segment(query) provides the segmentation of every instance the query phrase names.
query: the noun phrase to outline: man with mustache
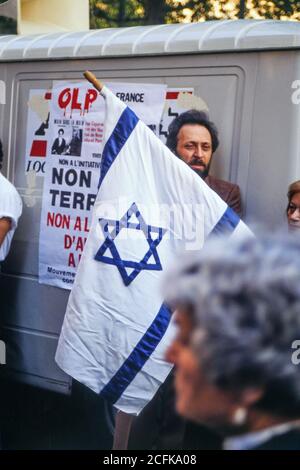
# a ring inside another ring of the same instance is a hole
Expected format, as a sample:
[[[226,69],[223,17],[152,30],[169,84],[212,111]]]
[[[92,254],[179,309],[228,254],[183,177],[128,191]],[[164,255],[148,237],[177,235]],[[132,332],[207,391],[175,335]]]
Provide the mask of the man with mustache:
[[[192,109],[181,114],[173,120],[169,127],[167,140],[166,144],[174,154],[180,158],[192,168],[208,185],[213,190],[240,216],[242,215],[241,199],[240,190],[238,186],[229,182],[215,178],[209,174],[213,155],[219,145],[218,132],[215,125],[209,119],[206,113]]]

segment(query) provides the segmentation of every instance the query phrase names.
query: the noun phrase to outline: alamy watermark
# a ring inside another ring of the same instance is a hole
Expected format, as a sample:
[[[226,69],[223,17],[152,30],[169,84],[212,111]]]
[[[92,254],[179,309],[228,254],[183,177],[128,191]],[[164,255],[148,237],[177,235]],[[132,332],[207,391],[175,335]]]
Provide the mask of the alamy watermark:
[[[2,80],[0,80],[0,104],[5,104],[6,102],[6,86],[4,81]]]
[[[4,341],[0,340],[0,366],[6,364],[6,345]]]
[[[291,359],[292,363],[295,365],[299,365],[300,363],[300,340],[294,340],[291,346],[291,348],[295,350],[292,354]]]
[[[295,91],[293,91],[291,96],[291,100],[293,104],[298,105],[300,104],[300,80],[294,80],[292,83],[291,88]]]
[[[97,222],[96,229],[96,234],[101,238],[108,236],[119,241],[129,239],[136,244],[144,238],[154,241],[160,236],[163,244],[166,240],[172,240],[174,245],[189,250],[199,250],[203,245],[205,238],[207,228],[204,221],[210,221],[210,214],[206,212],[206,208],[204,203],[193,204],[189,203],[167,204],[131,204],[127,199],[121,197],[118,201],[111,204],[102,202],[95,205],[95,213]],[[151,224],[146,223],[151,220]]]

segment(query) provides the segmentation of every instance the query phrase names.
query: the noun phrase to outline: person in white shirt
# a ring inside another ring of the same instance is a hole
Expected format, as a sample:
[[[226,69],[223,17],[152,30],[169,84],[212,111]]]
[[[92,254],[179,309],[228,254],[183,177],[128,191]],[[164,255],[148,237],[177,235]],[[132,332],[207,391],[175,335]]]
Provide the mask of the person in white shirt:
[[[18,223],[18,220],[22,212],[22,201],[20,196],[14,186],[2,175],[0,170],[0,264],[5,259],[8,254],[13,236]],[[0,142],[0,169],[1,171],[3,154],[1,139]],[[2,447],[1,444],[1,427],[0,430],[0,451]]]
[[[22,201],[15,187],[0,173],[0,263],[4,260],[8,254],[13,236],[18,223],[18,220],[22,212]],[[0,170],[1,168],[1,163],[3,154],[1,140],[0,142]]]

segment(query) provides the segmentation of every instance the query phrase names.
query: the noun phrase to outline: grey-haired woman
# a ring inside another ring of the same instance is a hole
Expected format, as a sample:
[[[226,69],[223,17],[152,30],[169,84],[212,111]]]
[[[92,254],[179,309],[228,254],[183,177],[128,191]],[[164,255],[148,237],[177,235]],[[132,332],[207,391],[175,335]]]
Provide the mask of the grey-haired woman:
[[[300,298],[300,240],[288,237],[266,237],[259,240],[254,238],[240,241],[214,240],[200,253],[182,261],[181,265],[170,276],[166,291],[168,301],[177,308],[178,336],[169,350],[168,356],[177,366],[176,377],[177,411],[184,416],[207,425],[224,436],[224,449],[300,449],[300,363]]]

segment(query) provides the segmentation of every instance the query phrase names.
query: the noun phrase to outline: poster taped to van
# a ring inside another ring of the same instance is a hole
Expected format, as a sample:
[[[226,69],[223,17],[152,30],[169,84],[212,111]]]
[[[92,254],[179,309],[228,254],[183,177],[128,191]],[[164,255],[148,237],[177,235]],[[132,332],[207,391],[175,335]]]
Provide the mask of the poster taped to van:
[[[39,282],[71,290],[73,284],[78,264],[88,236],[92,208],[96,198],[98,188],[104,124],[104,98],[86,83],[73,83],[59,82],[54,84],[50,108],[49,137],[47,160],[44,185],[39,246]],[[134,101],[129,105],[140,115],[145,116],[148,125],[157,126],[161,118],[166,90],[166,85],[122,84],[113,84],[114,91],[125,102]],[[152,112],[146,112],[151,102]]]
[[[157,135],[163,143],[166,143],[168,132],[168,128],[173,119],[182,113],[194,107],[194,103],[193,99],[194,89],[192,88],[168,88],[167,90],[163,113],[161,121],[158,128],[156,131]]]
[[[33,171],[36,175],[43,176],[45,171],[46,158],[48,150],[49,128],[50,108],[51,92],[44,89],[34,89],[30,91],[28,102],[26,142],[25,172],[28,173]]]

